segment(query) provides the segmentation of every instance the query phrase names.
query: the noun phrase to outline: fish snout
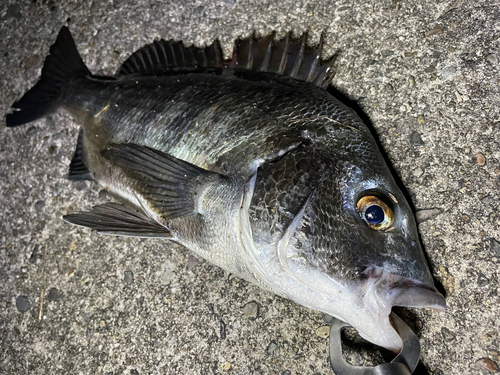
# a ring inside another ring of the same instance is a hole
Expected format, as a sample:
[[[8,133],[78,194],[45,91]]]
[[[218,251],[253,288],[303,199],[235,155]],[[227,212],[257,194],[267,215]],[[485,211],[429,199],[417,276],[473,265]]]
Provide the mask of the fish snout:
[[[372,342],[395,352],[400,352],[402,343],[401,338],[390,317],[392,313],[392,306],[415,308],[428,308],[442,311],[446,311],[446,303],[444,298],[433,285],[415,280],[387,273],[379,269],[370,269],[367,273],[363,298],[363,305],[365,310],[371,317],[371,325],[378,327],[375,335],[371,336],[365,335],[362,327],[359,331],[360,335]]]

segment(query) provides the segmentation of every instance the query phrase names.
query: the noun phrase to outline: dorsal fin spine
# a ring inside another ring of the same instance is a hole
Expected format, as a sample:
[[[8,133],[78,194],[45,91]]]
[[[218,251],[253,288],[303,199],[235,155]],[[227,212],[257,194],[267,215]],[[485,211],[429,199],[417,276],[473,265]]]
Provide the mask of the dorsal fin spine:
[[[150,45],[148,49],[152,64],[152,66],[155,66],[159,65],[159,59],[158,54],[155,48],[153,48],[153,45]]]
[[[330,62],[326,71],[326,75],[327,74],[332,70],[333,70],[333,65],[335,61],[336,57],[335,55],[334,57],[332,57]],[[334,73],[330,75],[329,75],[325,81],[326,81],[324,86],[322,87],[326,89],[333,79],[335,74]]]
[[[178,49],[179,51],[182,63],[182,67],[185,67],[186,65],[185,51],[185,48],[181,48],[184,46],[179,46],[180,48]]]
[[[261,65],[260,71],[267,71],[267,69],[268,69],[272,51],[272,47],[275,33],[274,32],[270,38],[269,37],[268,45],[267,47],[265,56]]]
[[[202,53],[203,61],[202,67],[206,67],[208,64],[208,58],[206,54],[205,49],[203,49],[201,55]]]
[[[148,71],[152,69],[153,63],[149,52],[149,48],[144,48],[143,51],[142,55],[146,70],[148,70]]]
[[[181,63],[181,67],[185,67],[186,66],[185,49],[183,46],[183,44],[180,44],[178,47],[178,52],[180,57]]]
[[[173,61],[169,64],[169,68],[173,66],[178,66],[177,61],[177,57],[175,53],[175,45],[173,44],[169,44],[169,48],[168,51],[170,52],[171,56],[171,61]]]
[[[135,55],[135,61],[137,66],[140,71],[141,69],[141,64],[145,64],[144,63],[143,59],[141,55],[143,54],[139,53],[136,57]],[[142,70],[144,70],[143,68]]]
[[[172,45],[171,44],[171,43],[166,42],[169,44],[162,44],[165,56],[166,62],[167,62],[165,65],[166,68],[170,68],[174,63],[175,65],[175,58]]]
[[[198,66],[197,61],[195,57],[195,56],[192,45],[188,50],[187,50],[188,52],[189,60],[187,65],[188,65],[192,64],[196,69]]]
[[[153,51],[155,58],[156,56],[156,62],[157,60],[158,64],[161,64],[161,60],[159,52],[157,48],[156,47],[156,41],[151,45],[150,50]]]
[[[237,47],[238,40],[236,40],[233,45],[233,49],[231,59],[229,62],[230,63],[226,66],[231,69],[232,69],[236,68],[237,62],[237,55],[238,45]]]
[[[222,56],[221,53],[221,48],[218,40],[216,40],[216,42],[214,46],[214,50],[216,54],[216,65],[222,66],[223,62]]]
[[[132,55],[129,59],[129,60],[131,64],[129,65],[134,65],[135,69],[140,70],[138,64],[137,64],[135,55]],[[128,66],[129,70],[130,71],[132,67],[130,66]]]
[[[204,67],[223,67],[224,63],[220,57],[221,48],[220,47],[218,40],[215,40],[210,46],[204,49],[203,50],[204,54],[206,58],[206,62]]]
[[[307,34],[305,32],[302,38],[302,42],[300,46],[299,54],[291,72],[290,76],[293,78],[297,78],[298,73],[302,64],[304,58],[305,42]]]
[[[136,56],[139,61],[139,68],[143,71],[147,69],[147,66],[143,55],[144,53],[142,49],[141,52],[136,55],[138,56]],[[142,64],[142,68],[141,66]]]
[[[175,61],[174,66],[178,68],[179,67],[181,67],[183,62],[179,55],[179,50],[178,52],[180,42],[178,42],[172,45],[172,49]]]
[[[143,54],[146,65],[146,69],[150,70],[151,68],[152,70],[153,62],[152,57],[150,51],[150,46],[149,46],[143,50]]]
[[[250,70],[252,69],[253,63],[253,43],[255,35],[255,32],[252,37],[251,37],[249,41],[248,52],[248,58],[247,69]]]
[[[288,33],[285,40],[285,47],[282,54],[281,61],[278,71],[278,74],[283,74],[284,70],[285,70],[288,56],[288,52],[290,39],[290,33]]]
[[[157,52],[160,64],[161,65],[163,66],[167,65],[165,50],[163,43],[159,42],[160,41],[155,41],[154,44],[156,48],[155,48]]]
[[[172,54],[173,63],[171,65],[178,67],[179,65],[178,59],[176,53],[176,48],[178,43],[175,43],[170,45],[170,49]]]
[[[308,82],[313,82],[317,74],[316,67],[317,67],[319,62],[320,62],[323,46],[324,37],[322,32],[320,37],[320,41],[319,44],[314,61],[310,69],[309,74],[306,80]]]
[[[146,71],[149,69],[148,63],[147,60],[147,55],[146,48],[145,48],[140,51],[142,52],[138,54],[139,59],[142,64],[142,69]]]
[[[177,49],[179,53],[179,57],[181,58],[181,67],[183,67],[183,69],[186,65],[186,59],[185,52],[184,54],[185,49],[183,44],[181,44]]]

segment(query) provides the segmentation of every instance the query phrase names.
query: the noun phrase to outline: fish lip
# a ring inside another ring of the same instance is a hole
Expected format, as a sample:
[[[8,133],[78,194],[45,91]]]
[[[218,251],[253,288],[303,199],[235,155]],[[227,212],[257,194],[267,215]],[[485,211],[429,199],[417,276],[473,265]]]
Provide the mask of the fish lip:
[[[430,308],[442,311],[446,310],[446,303],[444,298],[436,289],[433,285],[423,282],[401,276],[393,275],[375,267],[371,267],[364,272],[365,276],[365,289],[362,298],[362,304],[364,309],[372,316],[373,322],[378,326],[376,342],[367,335],[365,336],[362,331],[358,329],[359,333],[370,341],[396,353],[400,351],[402,347],[402,340],[400,335],[391,320],[392,306],[419,308]]]
[[[446,311],[446,302],[442,294],[437,291],[435,287],[427,284],[422,284],[418,285],[407,286],[401,289],[400,293],[396,295],[392,303],[392,306],[421,308],[430,308],[442,311]]]
[[[431,308],[444,311],[446,308],[446,302],[442,294],[436,289],[434,285],[424,282],[406,277],[395,275],[374,267],[370,267],[364,273],[367,277],[367,292],[371,290],[377,295],[377,298],[384,300],[383,305],[397,306],[402,307]]]

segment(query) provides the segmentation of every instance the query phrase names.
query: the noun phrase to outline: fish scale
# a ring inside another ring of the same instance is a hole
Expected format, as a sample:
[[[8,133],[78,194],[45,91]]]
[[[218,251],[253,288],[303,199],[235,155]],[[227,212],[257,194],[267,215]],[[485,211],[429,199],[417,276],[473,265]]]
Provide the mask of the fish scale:
[[[231,61],[222,61],[218,42],[204,48],[186,47],[181,42],[157,41],[139,50],[126,60],[115,77],[93,77],[83,63],[67,27],[62,29],[45,62],[40,81],[17,102],[7,117],[7,126],[13,127],[27,123],[62,108],[82,127],[70,167],[69,179],[94,179],[111,193],[118,202],[107,202],[85,211],[64,216],[67,222],[89,228],[103,234],[161,238],[177,242],[218,266],[259,286],[310,308],[324,312],[349,323],[367,340],[394,351],[401,350],[402,340],[391,318],[392,306],[445,309],[444,299],[436,290],[419,242],[415,220],[409,205],[394,179],[370,131],[357,115],[325,90],[333,76],[333,59],[321,60],[322,41],[317,49],[308,48],[305,35],[297,41],[290,37],[277,41],[271,36],[237,41]],[[376,220],[366,218],[373,208],[379,213]]]
[[[287,149],[298,141],[299,133],[291,134],[290,128],[279,123],[272,114],[291,100],[281,92],[278,98],[275,94],[279,91],[276,87],[269,85],[267,92],[259,86],[252,90],[241,86],[241,82],[231,77],[215,77],[200,74],[194,77],[162,77],[140,81],[140,87],[135,88],[128,82],[112,81],[101,83],[97,89],[94,82],[76,82],[74,93],[69,88],[63,104],[75,117],[80,117],[79,121],[88,123],[88,132],[105,132],[104,137],[100,134],[99,142],[102,146],[111,139],[116,143],[126,142],[142,144],[164,151],[188,161],[203,164],[206,168],[215,165],[223,165],[226,158],[232,160],[231,164],[226,163],[227,173],[240,173],[247,170],[243,177],[248,178],[250,173],[255,172],[255,166],[249,167],[255,159],[272,159],[278,153]],[[123,118],[129,121],[137,121],[141,126],[123,126]],[[257,99],[264,101],[270,99],[265,109],[254,104]],[[214,137],[200,143],[200,137],[209,134]],[[219,94],[219,87],[227,89],[225,94]],[[304,95],[299,96],[295,93],[295,100],[304,99]],[[148,131],[148,139],[143,139],[144,131]],[[200,163],[198,158],[202,155],[206,161]],[[92,98],[96,101],[90,101],[86,98]],[[94,94],[99,89],[99,96]]]

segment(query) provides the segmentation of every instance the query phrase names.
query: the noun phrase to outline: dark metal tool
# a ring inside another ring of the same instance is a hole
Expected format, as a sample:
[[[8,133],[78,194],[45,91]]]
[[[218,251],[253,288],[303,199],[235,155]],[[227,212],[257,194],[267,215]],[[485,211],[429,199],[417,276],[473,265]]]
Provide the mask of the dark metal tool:
[[[403,340],[403,346],[401,351],[391,362],[378,365],[374,367],[352,366],[344,358],[342,352],[341,332],[343,328],[350,326],[349,324],[334,318],[331,325],[329,341],[330,349],[330,363],[332,368],[336,375],[411,375],[417,366],[420,354],[420,346],[418,338],[408,325],[396,315],[392,312],[391,316],[394,326]]]

